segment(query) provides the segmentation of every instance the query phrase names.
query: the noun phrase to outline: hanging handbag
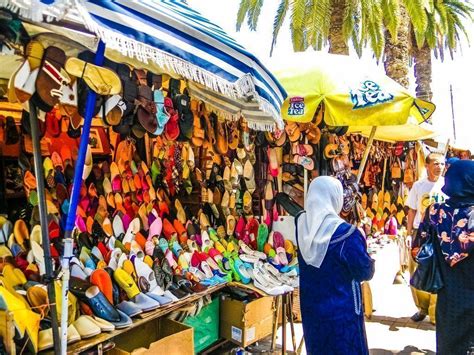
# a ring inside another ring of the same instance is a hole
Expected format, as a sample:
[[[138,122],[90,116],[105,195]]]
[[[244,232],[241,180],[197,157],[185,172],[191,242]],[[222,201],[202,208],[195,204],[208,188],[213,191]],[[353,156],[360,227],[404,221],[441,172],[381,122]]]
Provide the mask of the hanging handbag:
[[[436,229],[431,224],[429,218],[429,211],[427,208],[423,224],[419,230],[416,238],[419,239],[423,238],[424,240],[415,258],[418,266],[411,278],[410,283],[414,288],[431,293],[437,293],[444,285],[438,258],[436,254],[439,252],[439,247],[435,243],[439,243]]]
[[[401,166],[399,158],[397,158],[393,161],[392,165],[391,172],[392,179],[401,179],[402,175]]]

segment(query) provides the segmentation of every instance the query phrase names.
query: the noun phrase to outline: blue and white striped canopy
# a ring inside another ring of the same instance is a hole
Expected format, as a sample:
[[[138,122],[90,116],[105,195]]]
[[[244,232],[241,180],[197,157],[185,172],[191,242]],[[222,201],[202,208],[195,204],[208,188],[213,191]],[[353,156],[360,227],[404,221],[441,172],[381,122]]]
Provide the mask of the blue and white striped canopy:
[[[12,9],[18,9],[21,15],[37,21],[47,19],[63,19],[79,23],[99,36],[106,44],[107,48],[118,51],[123,55],[145,63],[152,61],[159,67],[170,71],[190,81],[203,85],[214,92],[241,103],[241,106],[252,102],[257,103],[258,117],[267,128],[269,120],[281,127],[280,108],[286,95],[285,91],[274,77],[260,62],[255,56],[248,52],[219,27],[179,0],[144,0],[140,1],[120,0],[105,1],[99,0],[12,0],[5,3]],[[258,124],[249,117],[249,121],[258,128]],[[1,6],[6,0],[0,0]],[[34,8],[42,11],[30,11]],[[38,19],[38,12],[43,15]]]

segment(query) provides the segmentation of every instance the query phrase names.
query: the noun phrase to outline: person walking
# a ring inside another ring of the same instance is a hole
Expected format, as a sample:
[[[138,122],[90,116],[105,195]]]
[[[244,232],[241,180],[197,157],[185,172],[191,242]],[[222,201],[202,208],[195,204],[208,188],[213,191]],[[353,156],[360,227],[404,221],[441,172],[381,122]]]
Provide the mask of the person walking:
[[[296,216],[296,234],[298,246],[298,258],[300,270],[300,300],[304,337],[308,354],[369,354],[366,336],[360,282],[371,279],[374,273],[374,260],[368,255],[365,238],[357,228],[339,217],[343,204],[343,188],[340,181],[327,175],[314,179],[310,184],[305,203],[305,210]]]
[[[474,354],[474,212],[474,161],[460,160],[452,163],[445,176],[445,184],[442,190],[449,198],[443,203],[436,203],[429,208],[429,214],[421,225],[417,238],[414,242],[420,245],[423,241],[424,231],[435,230],[436,237],[435,252],[441,271],[443,286],[438,292],[438,298],[436,308],[436,338],[437,354],[461,355]],[[435,228],[425,228],[428,223]]]
[[[411,277],[416,269],[416,264],[414,257],[418,251],[417,248],[412,248],[412,241],[423,218],[423,214],[427,207],[436,202],[440,203],[444,201],[445,197],[441,190],[444,183],[443,173],[445,165],[445,161],[444,156],[438,153],[430,153],[425,160],[425,164],[427,172],[427,177],[421,179],[414,183],[408,195],[406,204],[409,208],[407,216],[407,247],[411,250],[409,258],[409,272]],[[416,322],[422,321],[428,314],[431,323],[435,324],[435,317],[436,295],[424,291],[418,290],[411,286],[412,295],[414,302],[419,311],[410,318]]]

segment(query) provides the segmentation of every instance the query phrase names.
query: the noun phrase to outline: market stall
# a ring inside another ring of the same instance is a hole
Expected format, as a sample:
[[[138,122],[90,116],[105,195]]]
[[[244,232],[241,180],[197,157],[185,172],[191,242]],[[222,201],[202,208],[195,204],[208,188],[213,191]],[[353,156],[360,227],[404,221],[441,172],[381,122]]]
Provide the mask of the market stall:
[[[8,198],[8,217],[1,220],[4,256],[2,298],[17,330],[14,339],[6,339],[11,349],[28,349],[33,352],[59,348],[57,323],[61,319],[61,351],[82,351],[114,341],[145,325],[214,293],[231,280],[247,287],[251,292],[237,291],[226,293],[257,301],[264,296],[288,293],[298,284],[295,245],[273,226],[283,209],[292,207],[286,199],[277,200],[280,157],[265,145],[276,137],[270,132],[283,125],[278,112],[285,93],[269,72],[253,57],[218,28],[181,3],[156,2],[132,9],[123,2],[111,2],[100,8],[92,2],[55,2],[32,13],[30,1],[13,1],[2,11],[1,25],[9,31],[1,46],[11,47],[18,62],[11,70],[2,106],[7,114],[2,121],[2,163],[7,155],[14,174],[11,192],[18,193],[19,201]],[[271,296],[266,308],[271,324],[274,309]],[[258,337],[268,335],[268,322]],[[255,336],[246,343],[259,340]]]

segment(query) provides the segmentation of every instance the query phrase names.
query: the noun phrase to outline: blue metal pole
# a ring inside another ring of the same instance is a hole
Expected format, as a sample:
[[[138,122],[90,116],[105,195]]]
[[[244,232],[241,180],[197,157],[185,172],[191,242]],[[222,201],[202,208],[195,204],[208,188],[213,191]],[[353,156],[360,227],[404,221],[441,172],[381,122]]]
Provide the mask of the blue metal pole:
[[[93,91],[89,90],[86,100],[85,114],[78,155],[75,165],[75,171],[69,208],[65,226],[64,245],[64,251],[61,264],[63,273],[62,280],[62,294],[61,331],[61,353],[66,355],[67,347],[68,308],[68,286],[70,274],[69,269],[69,262],[73,255],[73,247],[72,230],[74,229],[77,207],[79,199],[86,154],[89,141],[90,131],[97,94]],[[104,61],[105,47],[105,43],[100,40],[97,49],[94,61],[94,65],[102,66]]]
[[[68,232],[73,230],[75,222],[76,213],[82,181],[82,177],[85,161],[85,157],[89,141],[90,131],[97,94],[93,91],[89,90],[86,101],[85,114],[77,160],[75,166],[75,171],[69,209],[66,224],[65,231]],[[100,41],[97,50],[94,63],[99,66],[103,65],[104,59],[105,46],[104,42]]]

